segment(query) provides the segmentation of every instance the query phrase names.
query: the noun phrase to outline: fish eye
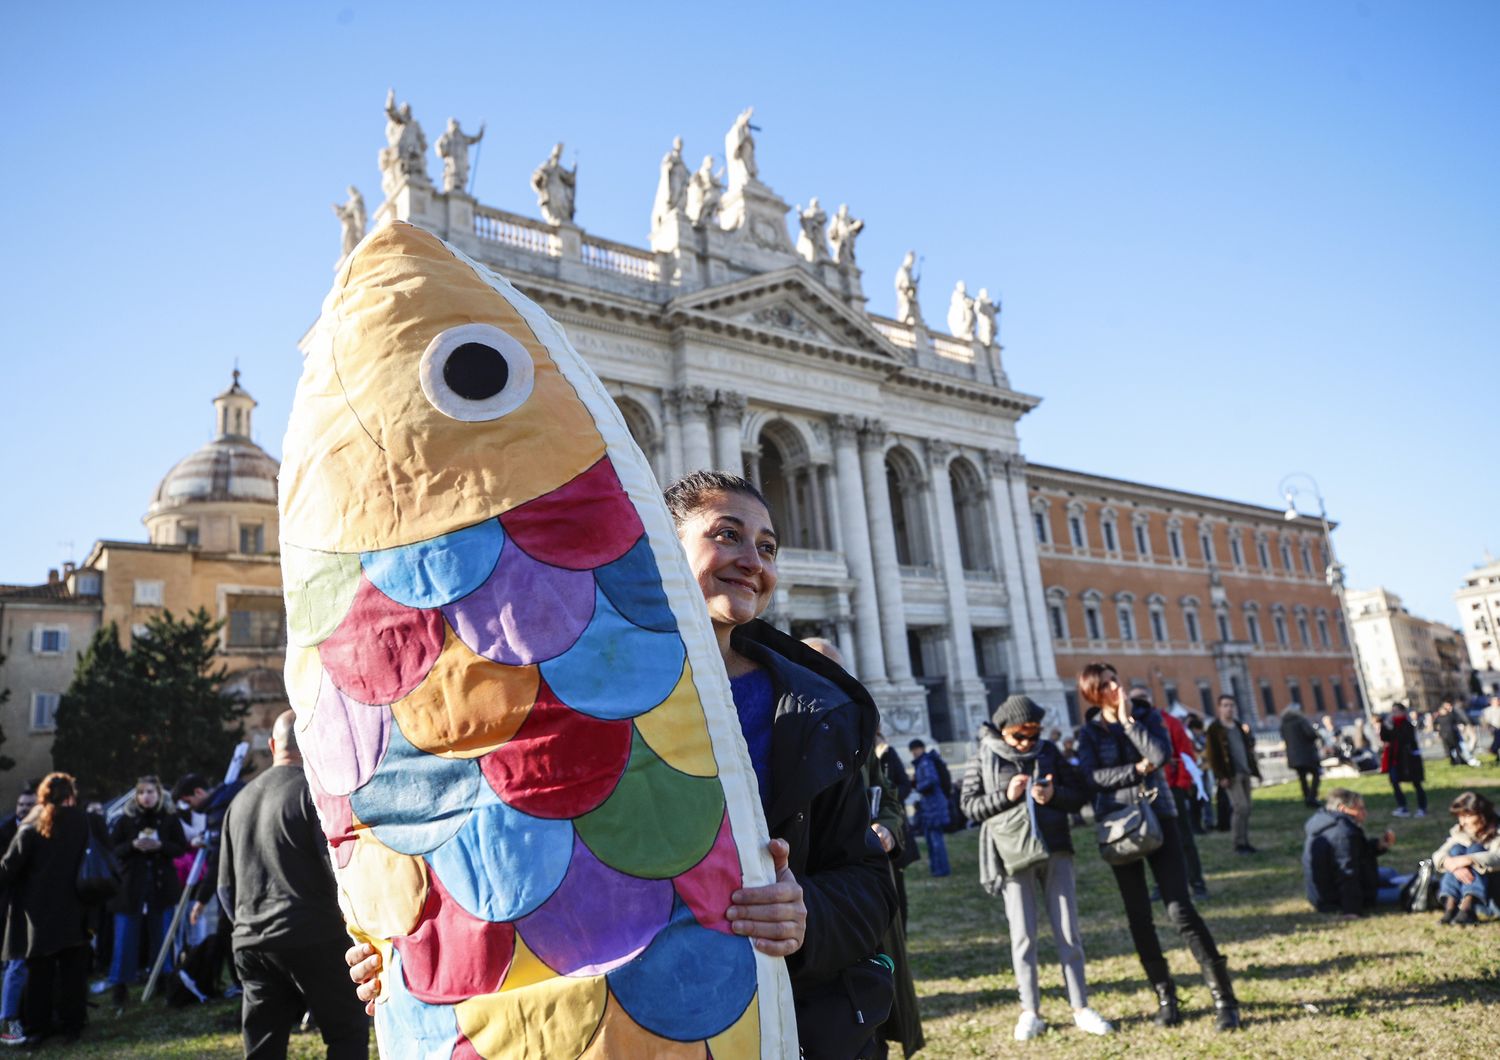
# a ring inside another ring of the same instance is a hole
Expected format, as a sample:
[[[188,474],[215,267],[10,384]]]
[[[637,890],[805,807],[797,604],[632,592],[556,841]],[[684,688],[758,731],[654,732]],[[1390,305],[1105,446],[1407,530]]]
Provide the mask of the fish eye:
[[[534,380],[534,369],[531,357],[522,344],[500,328],[488,324],[472,323],[451,328],[441,333],[430,342],[419,363],[419,378],[424,395],[438,411],[459,421],[475,422],[497,419],[519,407],[530,395]]]

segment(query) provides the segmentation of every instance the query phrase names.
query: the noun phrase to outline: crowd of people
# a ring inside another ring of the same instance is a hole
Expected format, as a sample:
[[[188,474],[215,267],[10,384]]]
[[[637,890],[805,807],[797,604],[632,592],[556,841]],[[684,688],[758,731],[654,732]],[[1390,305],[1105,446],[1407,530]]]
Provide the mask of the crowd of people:
[[[1090,1004],[1076,884],[1078,847],[1097,845],[1112,874],[1131,941],[1156,998],[1155,1023],[1172,1027],[1183,1018],[1153,912],[1157,901],[1200,967],[1220,1031],[1238,1030],[1242,1018],[1229,965],[1197,903],[1209,897],[1197,840],[1211,830],[1229,831],[1236,854],[1252,858],[1253,791],[1260,772],[1255,733],[1240,717],[1234,697],[1221,696],[1209,721],[1174,704],[1159,710],[1147,688],[1126,686],[1110,663],[1091,663],[1077,678],[1087,717],[1073,734],[1043,733],[1046,711],[1025,696],[1010,696],[978,732],[975,752],[957,784],[938,747],[912,740],[910,771],[880,730],[878,706],[825,640],[798,641],[759,620],[775,593],[778,542],[770,506],[751,482],[725,474],[699,471],[671,486],[665,498],[712,624],[769,825],[774,880],[734,892],[725,920],[765,955],[786,958],[804,1057],[883,1058],[894,1044],[908,1057],[924,1045],[906,942],[906,873],[919,859],[920,834],[933,878],[952,875],[945,835],[968,824],[979,827],[979,883],[1003,901],[1021,1010],[1013,1035],[1022,1042],[1044,1034],[1038,969],[1039,901],[1051,926],[1075,1027],[1107,1036],[1115,1027]],[[16,1044],[83,1030],[91,964],[116,1005],[164,950],[163,971],[196,999],[214,995],[223,964],[230,964],[229,994],[240,991],[246,1056],[284,1057],[291,1028],[308,1013],[334,1058],[364,1057],[383,958],[367,943],[346,949],[331,871],[288,711],[271,734],[272,767],[241,789],[190,773],[167,794],[156,777],[143,776],[114,822],[79,807],[76,780],[56,772],[21,794],[14,820],[0,827],[0,894],[6,901],[1,1041]],[[1317,910],[1355,917],[1397,897],[1410,882],[1377,863],[1396,836],[1369,837],[1363,797],[1341,786],[1319,797],[1323,762],[1333,758],[1362,770],[1373,753],[1363,725],[1346,732],[1288,710],[1280,722],[1287,759],[1309,808],[1304,856],[1309,901]],[[1500,823],[1489,800],[1467,791],[1450,805],[1455,827],[1429,860],[1445,923],[1466,924],[1500,913]],[[1398,817],[1409,813],[1403,786],[1411,786],[1420,816],[1427,810],[1421,754],[1411,717],[1394,710],[1380,732]],[[107,848],[118,864],[118,886],[106,906],[90,909],[77,896],[91,844]],[[202,861],[208,866],[185,896],[188,866]],[[1095,825],[1088,842],[1075,841],[1087,813]],[[180,945],[166,944],[181,909]],[[1500,697],[1491,726],[1500,734]]]

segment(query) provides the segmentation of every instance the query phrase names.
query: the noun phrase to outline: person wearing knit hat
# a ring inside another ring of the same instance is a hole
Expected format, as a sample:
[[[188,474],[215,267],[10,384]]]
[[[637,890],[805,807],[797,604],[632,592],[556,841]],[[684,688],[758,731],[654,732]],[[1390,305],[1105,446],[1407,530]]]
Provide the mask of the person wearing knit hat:
[[[1033,1040],[1047,1029],[1039,1013],[1037,898],[1044,898],[1076,1025],[1088,1034],[1109,1035],[1114,1027],[1088,1005],[1084,957],[1078,921],[1070,816],[1088,801],[1086,781],[1052,741],[1041,738],[1046,711],[1023,694],[1007,698],[981,728],[979,755],[965,774],[960,801],[964,814],[980,823],[980,884],[1004,900],[1014,970],[1022,1009],[1013,1034],[1017,1041]],[[1029,833],[1030,857],[1015,858],[1014,844],[1006,839],[1018,830]]]

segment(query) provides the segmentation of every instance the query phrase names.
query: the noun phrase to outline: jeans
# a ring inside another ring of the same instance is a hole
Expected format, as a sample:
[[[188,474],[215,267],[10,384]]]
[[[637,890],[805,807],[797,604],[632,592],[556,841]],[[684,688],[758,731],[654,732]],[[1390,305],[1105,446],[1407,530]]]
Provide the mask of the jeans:
[[[148,964],[153,965],[161,949],[174,912],[172,908],[141,914],[115,913],[114,940],[110,973],[108,979],[111,984],[127,984],[136,981],[140,965],[141,924],[145,921],[148,933]],[[163,971],[170,972],[173,967],[173,955],[169,953]]]
[[[1500,887],[1496,887],[1494,874],[1474,874],[1473,882],[1463,883],[1451,872],[1444,871],[1440,878],[1438,891],[1440,898],[1458,901],[1466,897],[1472,898],[1477,910],[1500,916]],[[1448,851],[1448,857],[1482,853],[1485,849],[1482,844],[1475,843],[1469,845],[1453,844]]]
[[[1401,786],[1401,781],[1392,773],[1388,774],[1390,784],[1392,788],[1397,806],[1403,810],[1407,808],[1407,801]],[[1410,781],[1416,795],[1418,808],[1425,813],[1427,806],[1427,798],[1421,781]]]
[[[1149,981],[1154,984],[1170,982],[1170,970],[1155,929],[1145,876],[1148,863],[1156,881],[1169,918],[1201,967],[1206,970],[1221,957],[1211,933],[1193,904],[1189,892],[1177,819],[1158,815],[1164,839],[1162,846],[1144,860],[1111,867],[1124,904],[1129,929],[1136,951]]]
[[[933,877],[941,877],[950,875],[950,869],[948,855],[946,850],[945,833],[943,826],[930,826],[924,828],[924,833],[928,846],[930,872]]]
[[[1380,866],[1378,870],[1379,881],[1376,893],[1376,905],[1381,906],[1395,905],[1399,902],[1402,891],[1411,878],[1410,874],[1400,875],[1392,868],[1385,866]]]
[[[1078,926],[1073,855],[1067,852],[1049,855],[1047,860],[1006,878],[1003,887],[1005,913],[1009,928],[1013,970],[1016,977],[1023,1012],[1039,1012],[1040,997],[1036,949],[1037,933],[1037,894],[1039,885],[1043,893],[1071,1005],[1076,1010],[1087,1006],[1083,945]]]
[[[22,998],[26,982],[26,965],[23,959],[4,961],[3,984],[0,988],[0,1020],[6,1021],[19,1019],[21,1015]]]

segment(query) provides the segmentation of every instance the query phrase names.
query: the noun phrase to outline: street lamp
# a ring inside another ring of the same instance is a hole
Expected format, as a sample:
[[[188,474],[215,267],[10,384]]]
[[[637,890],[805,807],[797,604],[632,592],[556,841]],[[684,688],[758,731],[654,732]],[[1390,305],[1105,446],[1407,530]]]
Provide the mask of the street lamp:
[[[1287,502],[1284,517],[1287,521],[1294,521],[1302,515],[1296,508],[1295,498],[1300,492],[1295,483],[1299,480],[1305,480],[1317,502],[1328,562],[1324,578],[1336,595],[1353,660],[1366,718],[1371,724],[1375,723],[1374,708],[1352,621],[1347,605],[1344,569],[1337,559],[1323,497],[1317,482],[1311,475],[1303,472],[1293,472],[1283,477],[1278,489]]]

